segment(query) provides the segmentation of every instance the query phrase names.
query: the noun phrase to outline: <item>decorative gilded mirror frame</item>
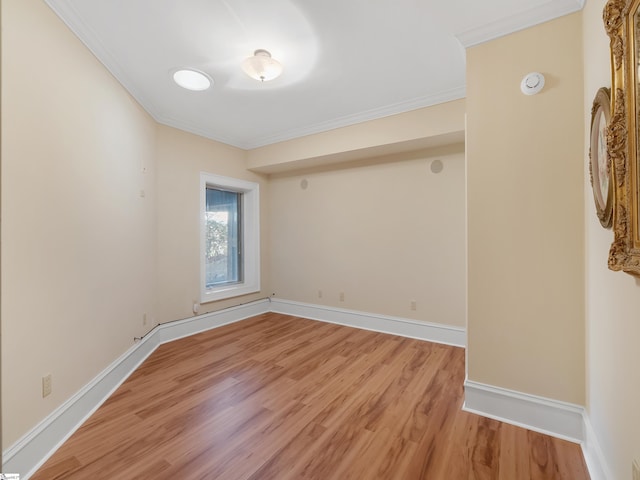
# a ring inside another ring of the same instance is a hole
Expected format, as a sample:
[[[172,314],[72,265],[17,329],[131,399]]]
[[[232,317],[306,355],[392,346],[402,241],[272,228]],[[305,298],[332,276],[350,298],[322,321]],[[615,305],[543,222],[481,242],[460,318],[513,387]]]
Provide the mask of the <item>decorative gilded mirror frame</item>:
[[[591,112],[591,126],[589,156],[589,167],[590,179],[593,191],[596,212],[602,226],[609,229],[612,225],[613,203],[613,183],[611,179],[611,165],[610,158],[607,152],[606,137],[607,129],[611,120],[610,110],[611,106],[610,89],[603,87],[596,93]]]
[[[640,26],[640,0],[609,0],[604,8],[603,15],[605,29],[610,39],[612,77],[611,104],[611,120],[606,132],[607,151],[610,157],[614,192],[613,205],[613,223],[614,239],[610,249],[608,263],[609,269],[617,271],[621,270],[634,275],[640,275],[640,214],[638,188],[640,182],[638,174],[640,141],[638,127],[640,92],[638,85],[638,60],[640,56],[640,50],[638,30]]]

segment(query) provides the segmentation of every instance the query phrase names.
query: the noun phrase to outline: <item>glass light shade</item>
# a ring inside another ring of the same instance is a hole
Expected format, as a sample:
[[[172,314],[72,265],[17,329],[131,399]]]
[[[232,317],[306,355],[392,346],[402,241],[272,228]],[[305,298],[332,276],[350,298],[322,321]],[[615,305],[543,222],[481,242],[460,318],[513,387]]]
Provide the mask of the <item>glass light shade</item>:
[[[188,69],[183,69],[175,72],[173,76],[174,81],[180,86],[186,89],[196,91],[200,91],[208,89],[211,85],[212,81],[208,76],[200,72]]]
[[[275,79],[282,74],[283,68],[279,62],[272,58],[269,52],[265,50],[256,50],[253,56],[245,59],[242,65],[243,71],[250,77],[263,82]]]

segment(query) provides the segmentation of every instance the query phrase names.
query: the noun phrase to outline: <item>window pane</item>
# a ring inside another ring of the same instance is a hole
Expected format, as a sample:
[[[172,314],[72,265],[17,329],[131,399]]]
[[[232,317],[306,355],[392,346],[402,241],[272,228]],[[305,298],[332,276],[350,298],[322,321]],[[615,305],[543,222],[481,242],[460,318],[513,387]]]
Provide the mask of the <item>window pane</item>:
[[[206,273],[206,287],[208,288],[225,284],[242,282],[241,248],[241,205],[242,193],[226,191],[207,187],[206,192],[206,247],[205,251]]]

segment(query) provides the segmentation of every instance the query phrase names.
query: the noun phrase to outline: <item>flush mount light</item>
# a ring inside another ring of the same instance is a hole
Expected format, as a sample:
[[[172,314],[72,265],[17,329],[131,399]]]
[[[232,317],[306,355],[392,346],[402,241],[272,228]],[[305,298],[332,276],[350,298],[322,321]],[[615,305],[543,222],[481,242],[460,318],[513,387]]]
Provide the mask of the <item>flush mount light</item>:
[[[182,69],[174,72],[173,77],[174,81],[180,86],[186,89],[194,91],[201,91],[210,88],[212,81],[210,77],[203,73],[192,69]]]
[[[283,67],[278,61],[272,58],[269,51],[262,49],[255,50],[255,51],[253,56],[247,58],[243,61],[242,68],[247,75],[262,82],[272,80],[278,77],[282,73]]]

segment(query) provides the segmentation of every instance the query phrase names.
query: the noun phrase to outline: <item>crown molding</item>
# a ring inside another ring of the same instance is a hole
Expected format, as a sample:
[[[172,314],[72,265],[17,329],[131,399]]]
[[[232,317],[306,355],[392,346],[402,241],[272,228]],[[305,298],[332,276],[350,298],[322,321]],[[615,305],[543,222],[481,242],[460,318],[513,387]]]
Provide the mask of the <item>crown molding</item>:
[[[425,96],[338,118],[292,129],[285,130],[272,135],[258,137],[248,141],[238,136],[224,136],[216,132],[201,128],[183,120],[163,115],[154,117],[158,123],[197,135],[242,149],[249,150],[276,143],[344,127],[414,110],[464,98],[466,94],[464,85],[432,95]]]
[[[133,83],[118,62],[100,40],[98,35],[83,21],[80,15],[70,2],[65,2],[57,0],[43,0],[59,18],[75,35],[81,42],[140,105],[156,122],[160,123],[158,113],[153,107],[153,102],[138,89],[136,89]]]
[[[201,127],[187,121],[166,115],[157,110],[153,103],[141,90],[136,88],[122,67],[100,40],[97,34],[84,23],[80,15],[70,2],[58,0],[43,0],[64,23],[115,78],[156,122],[212,140],[246,150],[355,124],[446,102],[465,97],[465,85],[458,86],[427,96],[417,98],[318,123],[286,130],[277,133],[251,139],[247,139],[240,135],[222,135],[217,131]]]
[[[420,97],[309,125],[301,126],[266,135],[248,139],[240,135],[223,135],[218,131],[194,125],[193,123],[166,115],[159,111],[145,93],[136,87],[119,63],[103,44],[93,29],[86,25],[71,3],[60,0],[43,0],[141,106],[157,123],[165,125],[242,149],[247,150],[356,124],[464,98],[466,94],[465,84],[460,85],[429,95]],[[469,47],[582,9],[586,0],[551,0],[542,5],[460,33],[456,37],[464,47]]]
[[[244,150],[248,150],[251,148],[249,143],[248,143],[240,136],[223,135],[216,131],[209,129],[202,128],[190,122],[167,115],[161,114],[153,117],[160,124],[170,127],[205,138],[234,147]]]
[[[418,109],[465,98],[466,94],[466,87],[462,85],[450,89],[444,90],[435,94],[416,98],[361,112],[336,118],[331,120],[288,130],[272,135],[255,138],[246,144],[245,149],[253,149],[267,145],[348,126]]]
[[[490,23],[481,25],[459,33],[455,36],[463,46],[467,48],[534,26],[559,17],[579,11],[584,7],[585,0],[550,0],[542,5],[511,15]]]

